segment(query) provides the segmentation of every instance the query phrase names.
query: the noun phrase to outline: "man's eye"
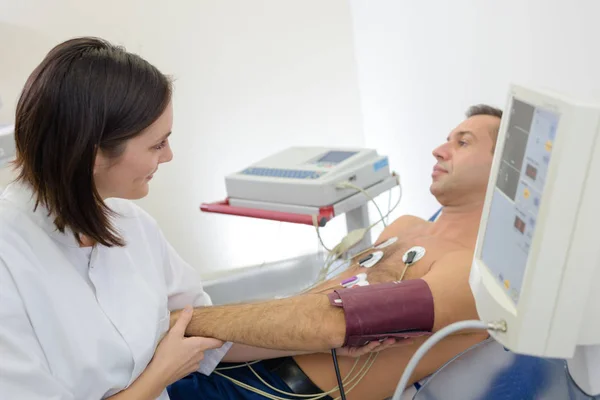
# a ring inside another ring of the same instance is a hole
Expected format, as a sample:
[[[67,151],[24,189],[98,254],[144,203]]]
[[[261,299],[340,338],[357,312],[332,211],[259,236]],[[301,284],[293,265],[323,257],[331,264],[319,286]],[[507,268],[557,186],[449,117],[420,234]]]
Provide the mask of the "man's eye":
[[[460,147],[465,146],[469,144],[465,141],[459,141],[459,145],[462,146]]]

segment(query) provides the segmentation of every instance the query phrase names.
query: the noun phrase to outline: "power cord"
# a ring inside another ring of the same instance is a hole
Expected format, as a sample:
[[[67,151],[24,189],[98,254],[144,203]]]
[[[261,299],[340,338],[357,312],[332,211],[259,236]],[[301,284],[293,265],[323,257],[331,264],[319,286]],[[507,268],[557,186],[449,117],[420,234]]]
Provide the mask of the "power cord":
[[[504,321],[488,323],[477,320],[468,320],[454,323],[445,327],[434,334],[426,341],[419,348],[411,358],[405,369],[403,374],[398,384],[392,400],[401,400],[403,392],[409,381],[416,367],[424,355],[436,344],[448,336],[462,330],[469,329],[492,330],[505,332],[507,329],[506,322]]]
[[[316,215],[313,215],[312,218],[313,225],[316,231],[317,235],[318,238],[321,245],[327,252],[331,254],[339,245],[334,248],[335,249],[330,249],[325,245],[321,236],[319,227]]]
[[[365,190],[347,181],[336,184],[336,188],[341,189],[353,189],[358,191],[362,193],[373,203],[377,210],[381,218],[378,222],[382,222],[386,228],[388,226],[387,225],[385,221],[385,218],[380,208],[371,195]]]
[[[341,400],[346,400],[346,398],[342,380],[339,368],[337,357],[336,348],[331,350],[335,371],[338,383],[339,393],[340,391]]]
[[[388,193],[388,214],[386,216],[386,223],[389,223],[389,211],[391,208],[391,197],[392,199],[391,193],[391,189]]]
[[[397,175],[398,183],[397,185],[398,189],[398,197],[396,202],[393,207],[390,208],[389,205],[391,202],[391,189],[388,201],[388,212],[385,216],[386,220],[388,220],[392,212],[397,208],[401,201],[403,193],[401,183],[399,178]]]
[[[398,206],[402,198],[402,187],[398,176],[394,174],[397,178],[397,186],[399,190],[398,198],[393,207],[389,208],[387,214],[383,215],[380,208],[373,198],[363,189],[349,182],[342,182],[336,185],[337,189],[351,188],[364,193],[375,206],[380,215],[380,219],[368,227],[354,230],[348,233],[337,246],[330,250],[324,243],[321,236],[318,222],[316,214],[312,216],[312,221],[318,237],[321,246],[330,253],[334,253],[339,256],[358,244],[364,237],[364,235],[380,222],[387,226],[386,220]],[[390,200],[391,198],[391,189],[390,191]]]

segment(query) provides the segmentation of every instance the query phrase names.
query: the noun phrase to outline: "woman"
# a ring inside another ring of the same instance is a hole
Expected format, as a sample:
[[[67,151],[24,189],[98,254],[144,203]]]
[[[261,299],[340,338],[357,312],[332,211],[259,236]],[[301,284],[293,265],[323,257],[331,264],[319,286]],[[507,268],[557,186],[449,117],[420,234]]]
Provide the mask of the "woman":
[[[194,270],[182,261],[165,239],[151,217],[126,199],[137,199],[147,195],[149,182],[161,163],[171,161],[172,155],[168,140],[172,123],[171,86],[169,79],[144,60],[98,39],[81,37],[56,46],[30,76],[18,101],[15,125],[18,177],[0,196],[0,377],[0,397],[8,399],[167,399],[166,386],[198,369],[209,374],[231,346],[217,340],[204,338],[183,338],[190,312],[185,314],[168,333],[169,310],[210,303]]]

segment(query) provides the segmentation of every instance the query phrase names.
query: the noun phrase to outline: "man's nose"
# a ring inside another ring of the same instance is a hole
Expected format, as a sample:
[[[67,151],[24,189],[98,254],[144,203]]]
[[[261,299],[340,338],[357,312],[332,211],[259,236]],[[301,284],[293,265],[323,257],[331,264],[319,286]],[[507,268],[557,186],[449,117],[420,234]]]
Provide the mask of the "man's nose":
[[[439,160],[446,160],[450,158],[451,154],[451,150],[448,143],[444,143],[446,144],[441,145],[434,149],[432,153],[435,158]]]

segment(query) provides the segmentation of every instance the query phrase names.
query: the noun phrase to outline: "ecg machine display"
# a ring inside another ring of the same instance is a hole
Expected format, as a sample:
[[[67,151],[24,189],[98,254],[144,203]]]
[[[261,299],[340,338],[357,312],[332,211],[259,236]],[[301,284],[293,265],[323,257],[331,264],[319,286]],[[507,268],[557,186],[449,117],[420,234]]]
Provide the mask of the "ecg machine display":
[[[481,255],[483,261],[501,283],[505,291],[514,302],[518,303],[521,287],[544,188],[559,118],[557,114],[534,106],[514,98],[507,126],[506,137],[490,208]]]
[[[317,160],[317,163],[336,164],[340,163],[358,152],[344,151],[330,151]]]

